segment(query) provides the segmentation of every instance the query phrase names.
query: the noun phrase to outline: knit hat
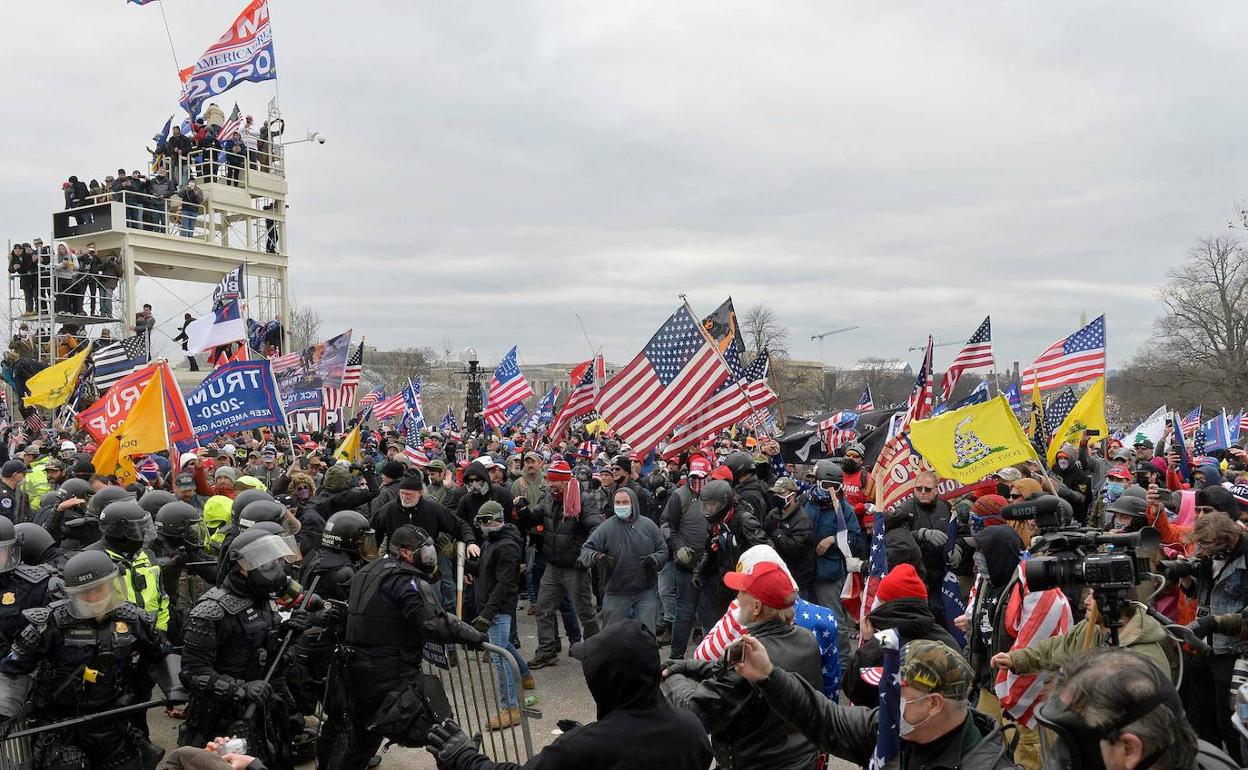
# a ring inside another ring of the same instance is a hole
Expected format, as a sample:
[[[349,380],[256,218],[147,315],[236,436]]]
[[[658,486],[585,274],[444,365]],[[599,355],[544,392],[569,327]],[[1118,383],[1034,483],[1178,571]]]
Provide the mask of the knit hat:
[[[380,469],[380,474],[393,480],[399,479],[403,477],[406,471],[404,464],[396,460],[391,460],[383,464]]]
[[[570,466],[564,461],[560,460],[551,463],[546,473],[546,479],[549,481],[558,481],[570,479],[572,475]]]
[[[971,507],[971,513],[984,519],[984,527],[1005,522],[1000,516],[1000,510],[1008,504],[1005,498],[997,494],[988,494],[980,497],[974,501]]]
[[[231,466],[221,466],[215,470],[214,478],[219,478],[223,477],[228,478],[231,483],[237,480],[239,475],[237,470]]]
[[[622,455],[615,458],[613,465],[623,470],[627,474],[631,474],[632,470],[632,464],[628,457]]]
[[[1029,499],[1031,495],[1043,492],[1043,488],[1040,482],[1031,478],[1023,478],[1011,483],[1011,488],[1016,490],[1022,495],[1024,499]]]
[[[423,489],[423,480],[422,475],[418,472],[405,474],[400,474],[400,478],[399,487],[400,491],[418,491]]]
[[[446,463],[440,459],[434,459],[428,465],[426,470],[430,471],[446,472],[447,468]]]
[[[928,596],[926,586],[915,570],[914,566],[908,563],[904,563],[895,567],[883,577],[878,587],[876,596],[880,603],[903,598],[916,598],[926,601]]]

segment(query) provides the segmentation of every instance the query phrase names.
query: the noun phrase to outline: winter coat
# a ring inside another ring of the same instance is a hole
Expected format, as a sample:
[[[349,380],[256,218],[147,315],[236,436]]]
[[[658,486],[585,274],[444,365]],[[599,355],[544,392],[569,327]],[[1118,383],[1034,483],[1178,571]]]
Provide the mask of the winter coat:
[[[731,669],[702,661],[679,661],[664,683],[663,690],[674,705],[691,710],[711,734],[713,751],[719,767],[728,770],[808,770],[815,766],[818,750],[796,724],[784,721],[753,685]],[[749,634],[763,644],[773,665],[793,671],[793,676],[817,691],[822,682],[819,645],[809,630],[777,620],[769,620],[748,626]]]
[[[884,537],[887,565],[890,570],[900,564],[908,563],[914,566],[921,579],[926,573],[921,550],[910,527],[911,523],[909,514],[896,508],[885,513],[885,532]]]
[[[484,481],[489,484],[489,473],[479,462],[474,461],[463,471],[464,491],[457,502],[455,510],[458,517],[475,528],[475,517],[481,506],[488,500],[494,500],[500,503],[508,521],[515,522],[513,498],[508,489],[500,485],[491,484],[484,496],[467,490],[467,483],[475,479]]]
[[[1248,572],[1248,534],[1241,537],[1234,551],[1228,556],[1222,569],[1215,572],[1212,580],[1202,579],[1197,583],[1197,592],[1202,606],[1208,606],[1213,616],[1239,612],[1248,602],[1248,582],[1245,577]],[[1234,652],[1239,649],[1238,641],[1224,635],[1215,633],[1210,641],[1214,654]]]
[[[378,544],[391,535],[402,525],[412,525],[420,528],[436,540],[441,533],[446,533],[455,540],[470,544],[478,542],[472,527],[426,495],[422,495],[416,506],[409,508],[403,507],[397,493],[392,500],[381,509],[371,521]]]
[[[583,545],[595,529],[602,524],[602,519],[591,495],[584,493],[580,494],[581,508],[579,515],[572,517],[564,516],[564,499],[562,495],[557,496],[548,488],[538,504],[529,513],[540,525],[540,547],[547,563],[562,568],[572,568],[576,567]]]
[[[523,561],[523,540],[519,531],[513,524],[504,524],[501,530],[489,537],[479,557],[469,562],[469,568],[474,574],[474,586],[479,607],[477,615],[491,621],[499,614],[515,615],[519,591],[520,565]]]
[[[879,721],[877,708],[839,705],[828,699],[807,681],[778,667],[758,686],[772,709],[824,751],[862,767],[868,766],[876,745]],[[921,745],[902,740],[899,766],[908,770],[926,770],[940,768],[958,768],[962,770],[1005,770],[1017,767],[1010,757],[999,726],[990,717],[970,709],[960,738],[943,743],[944,749],[938,757],[926,757]]]
[[[882,603],[867,615],[875,632],[891,629],[897,630],[902,645],[914,640],[927,640],[940,642],[955,650],[961,648],[946,629],[938,624],[924,600],[916,598],[900,598]],[[869,684],[863,681],[860,673],[862,669],[880,667],[883,661],[883,652],[878,641],[873,636],[852,653],[850,658],[843,666],[841,689],[854,705],[878,707],[878,685]]]
[[[812,499],[804,504],[804,509],[814,523],[816,545],[825,538],[830,536],[834,537],[844,527],[848,535],[848,544],[852,555],[863,559],[867,553],[867,543],[851,506],[843,499],[837,500],[837,508],[830,504],[824,505]],[[842,580],[846,573],[844,556],[835,543],[822,554],[816,557],[816,582],[833,582]]]
[[[770,545],[770,541],[755,514],[748,504],[738,500],[736,507],[721,519],[709,525],[705,550],[694,572],[696,576],[700,576],[704,585],[713,585],[721,596],[736,594],[723,585],[723,575],[735,570],[742,554],[754,545],[765,544]]]
[[[770,493],[756,475],[747,481],[734,485],[734,490],[739,500],[745,500],[761,521],[772,506]]]
[[[769,511],[763,525],[775,549],[789,568],[793,578],[800,588],[808,588],[813,585],[816,572],[816,560],[814,523],[800,505],[796,505],[787,513],[775,508]]]
[[[657,574],[668,559],[667,547],[658,526],[653,521],[640,515],[638,500],[630,492],[632,513],[627,520],[614,515],[593,530],[581,550],[579,563],[586,567],[596,563],[596,554],[603,553],[607,554],[603,580],[603,592],[609,595],[628,595],[657,588]],[[651,555],[657,558],[657,564],[643,565],[642,558]]]
[[[1026,648],[1010,652],[1014,672],[1021,674],[1028,674],[1044,671],[1056,671],[1071,659],[1084,652],[1088,629],[1087,618],[1074,625],[1067,633],[1037,642]],[[1177,650],[1169,640],[1169,636],[1163,625],[1138,606],[1137,611],[1119,630],[1119,646],[1144,655],[1169,676],[1172,671],[1171,662],[1166,653],[1167,646]],[[1091,647],[1095,648],[1108,641],[1108,632],[1098,626],[1093,633]]]
[[[702,558],[707,544],[708,525],[703,513],[700,499],[695,498],[687,486],[682,486],[668,495],[660,520],[660,527],[672,558],[677,568],[687,572]],[[694,552],[691,566],[682,566],[677,559],[677,552],[683,547],[688,547]]]

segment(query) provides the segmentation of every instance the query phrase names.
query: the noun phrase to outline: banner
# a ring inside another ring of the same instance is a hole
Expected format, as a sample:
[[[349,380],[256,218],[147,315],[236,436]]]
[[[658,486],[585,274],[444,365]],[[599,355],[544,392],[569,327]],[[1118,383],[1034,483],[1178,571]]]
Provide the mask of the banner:
[[[212,303],[214,307],[224,301],[231,299],[241,299],[245,297],[245,262],[225,274],[213,291]]]
[[[303,433],[322,432],[338,434],[343,432],[345,422],[342,409],[329,409],[328,408],[303,409],[288,413],[288,419],[290,427],[292,433]]]
[[[215,347],[246,339],[247,334],[245,321],[242,316],[239,301],[235,299],[225,301],[207,314],[189,323],[184,330],[187,336],[186,349],[188,355],[203,352]]]
[[[1077,446],[1086,431],[1093,431],[1095,436],[1104,437],[1109,433],[1105,416],[1105,377],[1097,379],[1066,416],[1051,438],[1046,457],[1048,464],[1052,466],[1062,445],[1069,443]],[[1071,458],[1072,462],[1078,458]]]
[[[203,53],[194,66],[183,70],[179,74],[183,84],[183,93],[180,103],[192,118],[198,115],[203,103],[227,91],[241,82],[260,82],[277,77],[267,0],[253,0],[219,39]]]
[[[185,401],[196,439],[207,440],[221,433],[248,430],[264,426],[285,425],[285,419],[268,360],[256,360],[227,364],[215,370],[197,387],[186,395]]]
[[[288,412],[295,410],[321,407],[323,403],[323,388],[340,388],[351,346],[351,329],[328,340],[314,344],[302,351],[285,355],[272,359],[272,371],[281,394],[283,405]]]
[[[24,397],[23,402],[25,407],[38,406],[53,408],[65,403],[74,391],[83,368],[92,350],[92,345],[88,344],[82,351],[61,362],[43,369],[30,377],[26,382],[30,395]]]
[[[1001,468],[1035,458],[1032,446],[1022,432],[1005,398],[999,396],[987,402],[952,411],[938,417],[915,421],[911,424],[909,435],[913,446],[940,476],[966,484],[976,482]]]
[[[98,444],[124,423],[147,383],[157,371],[161,373],[165,403],[164,407],[170,443],[188,442],[194,443],[191,421],[170,367],[166,362],[161,361],[129,374],[116,382],[92,405],[77,414],[78,424],[88,432]]]
[[[1133,431],[1123,437],[1123,445],[1130,447],[1143,440],[1147,439],[1156,445],[1164,434],[1165,428],[1165,421],[1168,415],[1168,408],[1163,404]]]

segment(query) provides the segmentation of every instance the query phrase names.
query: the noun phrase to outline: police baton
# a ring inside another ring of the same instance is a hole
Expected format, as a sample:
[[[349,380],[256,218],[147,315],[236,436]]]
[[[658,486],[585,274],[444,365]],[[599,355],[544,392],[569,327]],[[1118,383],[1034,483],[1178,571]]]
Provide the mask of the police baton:
[[[466,545],[461,541],[456,543],[456,588],[457,592],[456,607],[456,615],[462,618],[463,614],[464,570],[465,566],[465,555]]]
[[[51,724],[26,729],[5,735],[6,740],[21,738],[49,731],[70,727],[100,719],[117,716],[162,706],[168,706],[172,702],[168,699],[159,699],[108,710],[89,715],[82,716]]]
[[[290,629],[286,634],[270,666],[263,679],[264,683],[270,683],[273,676],[295,634],[295,629]],[[306,610],[322,575],[316,574],[311,583],[304,593],[304,601],[297,609]],[[249,724],[256,711],[258,704],[254,701],[248,705],[243,714],[242,721]]]

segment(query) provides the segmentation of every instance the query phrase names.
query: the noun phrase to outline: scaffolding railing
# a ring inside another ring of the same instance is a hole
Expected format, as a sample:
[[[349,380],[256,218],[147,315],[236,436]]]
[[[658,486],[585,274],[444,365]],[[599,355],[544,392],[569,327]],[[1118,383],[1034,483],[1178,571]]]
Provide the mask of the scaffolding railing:
[[[120,256],[115,254],[93,254],[81,263],[77,254],[58,255],[47,251],[34,255],[35,269],[30,271],[30,260],[14,255],[14,248],[10,245],[9,278],[9,314],[11,325],[12,346],[26,356],[49,364],[62,360],[80,349],[87,338],[87,326],[104,324],[121,324],[126,321],[121,316],[124,306],[124,282],[120,280]]]

